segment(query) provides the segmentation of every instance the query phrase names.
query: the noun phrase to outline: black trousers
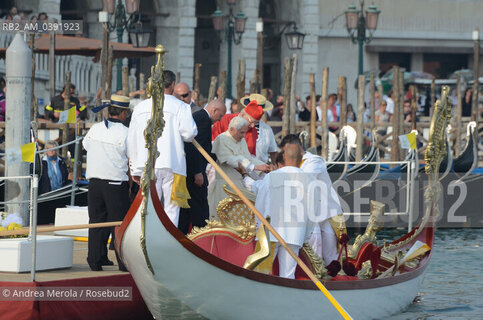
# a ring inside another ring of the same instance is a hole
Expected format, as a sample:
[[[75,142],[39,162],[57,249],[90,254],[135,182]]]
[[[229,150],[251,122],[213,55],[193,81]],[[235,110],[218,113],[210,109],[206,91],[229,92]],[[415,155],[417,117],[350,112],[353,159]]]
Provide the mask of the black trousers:
[[[88,203],[89,223],[95,223],[119,221],[124,218],[130,206],[129,199],[129,186],[127,181],[112,181],[93,178],[89,180],[88,199]],[[111,249],[114,249],[114,227],[89,229],[88,250],[87,262],[91,265],[98,265],[107,260],[107,243],[110,235],[112,232]]]
[[[205,219],[209,219],[209,209],[207,197],[208,195],[208,180],[205,172],[203,172],[204,183],[202,187],[198,187],[194,182],[194,176],[187,176],[187,188],[191,197],[188,201],[190,207],[189,209],[181,208],[179,218],[178,227],[184,234],[188,234],[190,223],[192,226],[203,227],[206,225]]]

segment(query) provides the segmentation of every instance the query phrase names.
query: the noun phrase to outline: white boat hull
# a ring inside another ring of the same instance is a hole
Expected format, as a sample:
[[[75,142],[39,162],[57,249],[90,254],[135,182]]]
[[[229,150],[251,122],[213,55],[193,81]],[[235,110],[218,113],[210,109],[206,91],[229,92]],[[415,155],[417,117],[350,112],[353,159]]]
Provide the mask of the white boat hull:
[[[335,319],[341,316],[326,298],[310,281],[282,279],[278,277],[263,275],[268,281],[254,281],[255,273],[232,265],[235,271],[227,271],[201,258],[183,245],[168,229],[158,217],[151,197],[149,197],[148,214],[146,218],[146,247],[154,272],[154,276],[147,266],[140,244],[141,223],[140,206],[124,232],[121,245],[121,254],[141,293],[149,309],[155,318],[181,318],[192,319],[201,315],[210,319],[312,319],[316,318]],[[404,275],[392,277],[389,283],[387,279],[375,280],[343,281],[327,283],[327,287],[340,304],[356,319],[368,319],[383,318],[401,311],[409,306],[418,293],[424,273],[424,267],[412,276]],[[203,251],[207,255],[222,264],[229,264]],[[305,288],[296,288],[293,283],[305,283]],[[191,242],[186,237],[184,242]],[[279,280],[281,285],[274,284]]]

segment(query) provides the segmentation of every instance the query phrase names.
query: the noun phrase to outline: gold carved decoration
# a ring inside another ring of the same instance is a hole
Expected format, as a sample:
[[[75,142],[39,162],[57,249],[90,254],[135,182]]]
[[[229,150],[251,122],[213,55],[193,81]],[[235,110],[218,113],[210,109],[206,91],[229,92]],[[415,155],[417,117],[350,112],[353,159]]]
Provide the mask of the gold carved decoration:
[[[252,239],[255,235],[256,230],[255,225],[240,225],[235,227],[226,225],[222,222],[217,220],[206,220],[207,225],[201,228],[197,227],[193,227],[192,231],[187,235],[188,239],[192,240],[206,236],[211,236],[217,233],[227,236],[232,233],[237,237],[245,241]],[[238,241],[239,240],[234,237],[231,238]]]
[[[429,142],[424,154],[426,163],[425,170],[428,177],[428,186],[425,192],[425,212],[422,220],[417,230],[409,237],[405,240],[391,245],[384,246],[382,254],[395,251],[405,246],[416,239],[423,230],[431,217],[431,215],[436,216],[440,213],[437,205],[441,192],[439,184],[439,166],[446,152],[445,139],[446,128],[449,122],[451,115],[451,103],[449,97],[449,86],[443,86],[440,100],[436,101],[433,116],[431,120]]]
[[[254,253],[247,257],[243,267],[248,270],[252,270],[258,266],[265,259],[270,256],[271,252],[270,238],[268,229],[262,224],[257,231],[256,235],[258,242]],[[269,221],[269,219],[266,220]]]
[[[362,246],[366,242],[370,242],[377,246],[377,240],[376,233],[381,229],[381,225],[379,219],[383,214],[385,210],[385,204],[380,202],[371,200],[370,205],[370,216],[369,221],[364,234],[357,236],[353,245],[349,248],[348,255],[354,259],[356,258]]]
[[[322,258],[316,253],[308,243],[304,243],[302,249],[305,253],[312,267],[313,271],[315,275],[318,279],[323,279],[326,275],[326,269],[323,262]]]
[[[163,45],[157,45],[155,49],[157,60],[156,65],[151,67],[151,76],[148,81],[146,89],[148,97],[152,97],[152,107],[151,116],[144,131],[145,145],[148,151],[147,159],[141,181],[141,187],[143,198],[141,209],[141,229],[140,242],[147,266],[154,275],[154,272],[147,251],[145,229],[146,225],[147,205],[149,194],[151,181],[156,179],[154,173],[153,164],[155,160],[159,155],[157,148],[157,142],[163,131],[165,123],[163,118],[164,92],[164,57],[165,51]]]
[[[225,192],[230,196],[220,201],[217,207],[217,215],[221,222],[227,226],[231,226],[235,227],[241,225],[255,225],[255,217],[249,208],[239,197],[224,186]]]

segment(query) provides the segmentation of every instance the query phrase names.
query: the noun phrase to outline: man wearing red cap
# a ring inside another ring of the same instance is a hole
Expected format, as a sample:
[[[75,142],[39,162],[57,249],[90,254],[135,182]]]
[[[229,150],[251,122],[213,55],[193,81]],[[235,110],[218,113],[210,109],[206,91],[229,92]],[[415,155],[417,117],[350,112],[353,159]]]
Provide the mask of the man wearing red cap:
[[[212,128],[212,141],[214,141],[218,135],[228,130],[229,124],[231,120],[235,117],[239,115],[249,122],[249,128],[245,136],[245,138],[250,153],[255,156],[256,154],[256,144],[258,136],[255,126],[259,121],[263,114],[263,108],[258,105],[257,101],[253,100],[239,113],[226,114],[222,119],[214,124]]]

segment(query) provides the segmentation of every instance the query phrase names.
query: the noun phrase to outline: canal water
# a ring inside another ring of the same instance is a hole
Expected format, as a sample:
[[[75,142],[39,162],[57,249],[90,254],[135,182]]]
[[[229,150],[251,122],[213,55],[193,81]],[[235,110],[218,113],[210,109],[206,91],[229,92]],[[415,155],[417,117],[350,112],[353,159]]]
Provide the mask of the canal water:
[[[413,304],[404,312],[390,318],[395,320],[418,319],[483,319],[483,229],[437,229],[435,235],[435,241],[430,264],[426,272],[419,296]],[[395,239],[394,235],[384,234],[389,238]]]

